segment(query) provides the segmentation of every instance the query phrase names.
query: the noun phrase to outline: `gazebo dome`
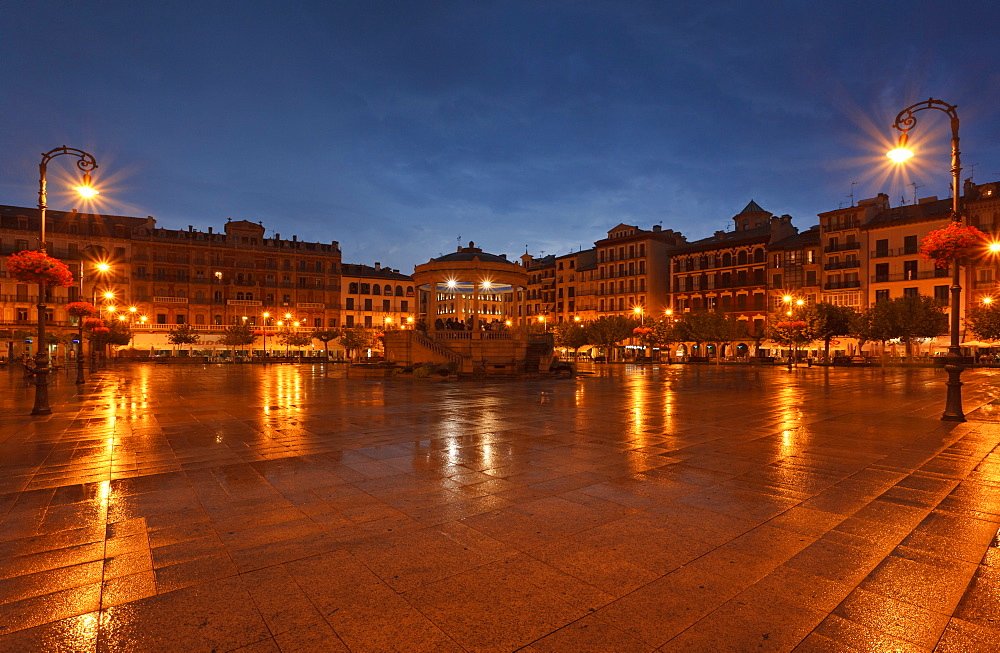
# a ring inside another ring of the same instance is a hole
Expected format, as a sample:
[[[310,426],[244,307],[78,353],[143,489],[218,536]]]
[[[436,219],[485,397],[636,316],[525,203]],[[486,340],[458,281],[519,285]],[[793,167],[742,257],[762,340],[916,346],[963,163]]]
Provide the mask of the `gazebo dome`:
[[[468,247],[459,247],[457,251],[430,260],[431,263],[464,262],[478,260],[483,262],[504,263],[516,266],[518,265],[508,260],[505,255],[497,255],[484,252],[481,248],[476,248],[474,242],[470,241]]]

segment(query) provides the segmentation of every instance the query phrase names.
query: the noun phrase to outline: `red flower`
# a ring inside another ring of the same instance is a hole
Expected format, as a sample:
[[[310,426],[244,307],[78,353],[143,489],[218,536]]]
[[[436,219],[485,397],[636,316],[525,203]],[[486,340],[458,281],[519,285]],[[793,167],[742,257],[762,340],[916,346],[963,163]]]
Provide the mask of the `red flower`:
[[[72,302],[66,304],[67,313],[72,316],[82,318],[90,317],[97,313],[97,309],[90,303],[86,302]]]
[[[84,318],[83,322],[83,326],[85,329],[97,331],[100,328],[104,328],[104,323],[103,319],[90,317],[88,318]]]
[[[987,235],[974,226],[965,226],[958,222],[950,222],[946,227],[932,231],[921,241],[920,254],[925,260],[933,261],[938,268],[947,268],[953,261],[958,260],[962,264],[970,256],[985,248],[987,241]]]
[[[51,287],[53,286],[68,287],[73,284],[73,275],[67,266],[59,260],[37,251],[25,250],[12,255],[7,258],[6,266],[10,276],[16,280],[28,283],[35,283]]]

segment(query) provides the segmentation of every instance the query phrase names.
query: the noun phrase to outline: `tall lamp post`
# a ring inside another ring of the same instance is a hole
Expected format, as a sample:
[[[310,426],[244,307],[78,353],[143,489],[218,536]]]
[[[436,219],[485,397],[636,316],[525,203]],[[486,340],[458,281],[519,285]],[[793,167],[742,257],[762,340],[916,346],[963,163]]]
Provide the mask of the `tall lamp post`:
[[[961,169],[959,143],[959,118],[956,110],[958,105],[951,105],[939,99],[931,98],[912,105],[901,111],[896,118],[893,127],[900,132],[897,148],[889,152],[887,156],[899,164],[913,156],[913,152],[907,148],[908,133],[917,123],[915,113],[923,110],[934,109],[942,111],[950,118],[951,134],[952,192],[953,196],[952,211],[952,221],[961,224],[962,218],[960,207],[960,175]],[[960,346],[959,317],[961,302],[960,263],[957,257],[952,263],[951,308],[950,323],[950,343],[945,368],[948,375],[947,386],[946,405],[941,420],[962,422],[966,421],[962,406],[961,388],[963,384],[960,379],[963,369]]]
[[[48,163],[54,158],[61,155],[70,155],[77,158],[76,166],[83,173],[82,185],[75,188],[81,196],[92,197],[98,193],[91,186],[90,172],[98,167],[94,158],[91,154],[78,149],[62,146],[43,154],[39,167],[39,180],[38,205],[40,220],[40,238],[38,252],[46,254],[47,168]],[[35,359],[34,380],[35,389],[34,404],[31,415],[44,415],[51,414],[48,398],[48,382],[49,366],[47,346],[45,338],[45,319],[47,287],[43,282],[39,284],[37,311],[37,351]]]

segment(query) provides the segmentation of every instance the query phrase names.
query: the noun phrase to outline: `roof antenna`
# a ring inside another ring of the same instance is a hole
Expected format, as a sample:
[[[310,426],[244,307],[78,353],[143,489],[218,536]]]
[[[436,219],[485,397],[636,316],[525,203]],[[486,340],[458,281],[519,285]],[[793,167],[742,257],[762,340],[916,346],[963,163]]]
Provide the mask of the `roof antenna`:
[[[916,205],[917,203],[917,189],[923,187],[923,185],[919,185],[914,182],[911,183],[907,185],[914,187],[913,188],[913,204]]]
[[[846,197],[850,197],[851,202],[850,206],[853,207],[855,206],[854,186],[859,183],[856,181],[851,181],[850,194]]]
[[[969,164],[970,172],[969,180],[974,182],[974,179],[975,167],[980,164],[976,163],[971,163],[973,164]]]

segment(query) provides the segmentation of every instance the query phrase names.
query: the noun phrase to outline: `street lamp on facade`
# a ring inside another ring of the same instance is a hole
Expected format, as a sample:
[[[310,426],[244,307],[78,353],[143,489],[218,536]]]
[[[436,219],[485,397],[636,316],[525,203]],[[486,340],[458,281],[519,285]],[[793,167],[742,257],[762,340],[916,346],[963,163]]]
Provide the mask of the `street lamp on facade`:
[[[901,111],[896,118],[892,127],[900,132],[897,148],[887,153],[888,157],[897,163],[901,163],[914,155],[908,147],[908,133],[917,124],[916,113],[923,110],[934,109],[944,112],[949,118],[951,129],[952,221],[961,224],[962,220],[960,201],[960,175],[961,169],[959,143],[959,118],[956,110],[958,105],[951,105],[939,99],[932,98],[912,105]],[[945,410],[940,419],[948,421],[966,421],[962,406],[961,388],[963,384],[960,379],[963,369],[960,345],[960,308],[961,304],[960,263],[957,257],[952,262],[951,310],[950,321],[950,344],[945,366],[948,378]]]
[[[74,189],[83,197],[92,197],[98,193],[91,185],[90,173],[98,167],[94,158],[91,154],[78,149],[63,146],[43,154],[39,167],[39,180],[38,205],[40,220],[40,236],[38,252],[46,254],[47,169],[48,163],[57,156],[68,155],[77,157],[76,166],[83,173],[82,184]],[[37,309],[37,338],[38,342],[35,363],[34,376],[35,394],[32,415],[44,415],[51,414],[48,398],[48,375],[49,371],[48,348],[46,344],[45,319],[47,286],[40,282]]]

